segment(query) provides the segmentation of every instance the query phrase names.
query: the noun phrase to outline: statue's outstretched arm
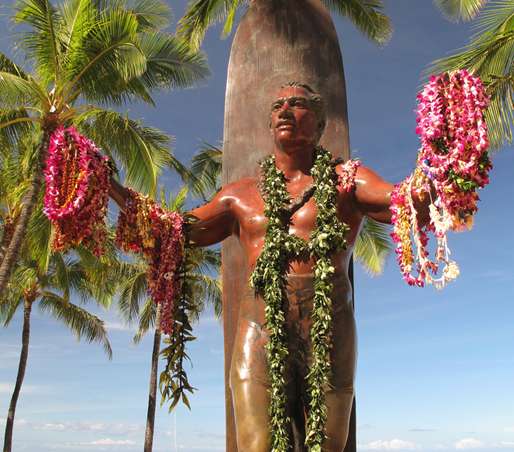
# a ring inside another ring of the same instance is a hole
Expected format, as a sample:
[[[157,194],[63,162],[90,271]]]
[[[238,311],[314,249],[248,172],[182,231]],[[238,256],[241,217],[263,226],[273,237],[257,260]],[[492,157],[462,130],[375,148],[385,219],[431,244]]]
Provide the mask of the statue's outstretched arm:
[[[220,242],[231,235],[235,230],[237,223],[232,207],[235,200],[232,184],[221,189],[212,200],[202,206],[192,210],[189,214],[192,219],[188,225],[188,237],[191,244],[198,246],[208,246]]]
[[[362,213],[377,221],[390,224],[392,215],[390,208],[391,204],[391,194],[394,188],[394,185],[386,181],[373,171],[365,166],[360,166],[357,171],[355,182],[355,195],[358,206]],[[427,192],[423,195],[413,192],[412,194],[418,220],[420,226],[424,225],[430,221],[428,208],[430,199]]]
[[[220,242],[232,234],[234,230],[236,223],[231,207],[234,200],[233,188],[231,184],[219,191],[215,197],[206,204],[189,212],[188,215],[192,220],[188,225],[188,237],[192,245],[201,246],[208,246]],[[112,177],[109,194],[122,210],[129,195],[129,190],[114,179]]]

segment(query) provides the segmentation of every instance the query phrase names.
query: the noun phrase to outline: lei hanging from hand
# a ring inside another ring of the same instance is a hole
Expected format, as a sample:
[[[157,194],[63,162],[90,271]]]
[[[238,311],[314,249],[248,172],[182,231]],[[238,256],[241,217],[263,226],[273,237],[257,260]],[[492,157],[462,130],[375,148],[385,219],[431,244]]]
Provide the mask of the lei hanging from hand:
[[[92,141],[83,136],[73,127],[65,128],[61,126],[54,131],[50,138],[47,158],[44,173],[46,184],[43,211],[49,219],[54,227],[54,236],[52,247],[54,251],[64,251],[72,247],[82,244],[98,256],[102,254],[106,233],[105,219],[108,200],[108,192],[110,184],[111,170],[108,157],[102,156],[99,150]]]
[[[429,82],[418,96],[417,123],[416,133],[421,136],[421,148],[418,155],[417,166],[412,176],[396,186],[391,195],[391,205],[393,229],[392,238],[397,243],[396,252],[401,271],[408,284],[422,286],[426,283],[432,283],[440,289],[459,275],[457,263],[450,260],[446,234],[448,230],[459,231],[471,228],[479,199],[477,191],[489,182],[488,174],[492,166],[488,157],[487,150],[489,145],[484,113],[489,101],[479,78],[473,76],[463,70],[431,77]],[[419,226],[412,194],[417,195],[418,199],[430,198],[429,211],[430,223],[423,227]],[[427,247],[429,231],[434,232],[437,240],[437,246],[434,260],[430,260]],[[439,263],[445,264],[439,276]],[[412,275],[414,266],[417,270],[417,275]],[[417,253],[413,252],[412,237]]]
[[[354,178],[359,162],[351,160],[345,164],[342,176],[338,178],[330,152],[317,146],[311,173],[314,181],[314,197],[317,207],[316,228],[312,231],[309,242],[289,233],[292,215],[290,195],[287,190],[285,174],[276,168],[274,155],[267,158],[261,163],[263,178],[261,189],[265,205],[265,214],[268,220],[264,246],[250,279],[253,289],[264,299],[266,325],[269,335],[269,341],[266,347],[271,387],[269,408],[272,451],[283,452],[290,449],[289,426],[290,420],[286,413],[285,368],[288,355],[285,325],[286,314],[284,308],[287,299],[286,276],[292,260],[311,258],[315,260],[314,269],[314,294],[311,330],[312,354],[312,364],[307,377],[308,383],[309,409],[307,422],[306,445],[309,451],[320,450],[325,437],[325,426],[327,415],[325,391],[329,384],[332,325],[332,304],[331,295],[333,287],[332,278],[335,272],[331,259],[334,253],[346,248],[345,235],[350,228],[337,218],[337,187],[338,181],[344,190],[349,191],[353,188]]]
[[[148,288],[152,299],[157,305],[161,305],[161,321],[160,328],[166,334],[172,334],[173,324],[174,301],[180,293],[181,283],[179,276],[179,271],[184,255],[184,223],[183,218],[179,213],[166,210],[150,199],[128,188],[129,195],[124,207],[120,212],[116,233],[116,245],[125,252],[141,253],[148,263]]]
[[[122,251],[142,254],[148,264],[147,276],[149,292],[154,303],[160,306],[161,318],[159,328],[167,336],[164,340],[166,347],[160,351],[166,362],[165,368],[160,374],[159,385],[163,401],[170,401],[170,411],[181,400],[189,407],[186,391],[192,393],[194,389],[189,383],[183,362],[188,358],[186,351],[186,344],[194,339],[189,317],[195,307],[193,290],[187,276],[193,265],[186,252],[187,242],[184,217],[180,213],[166,210],[150,199],[128,188],[128,198],[119,216],[116,232],[116,244]]]

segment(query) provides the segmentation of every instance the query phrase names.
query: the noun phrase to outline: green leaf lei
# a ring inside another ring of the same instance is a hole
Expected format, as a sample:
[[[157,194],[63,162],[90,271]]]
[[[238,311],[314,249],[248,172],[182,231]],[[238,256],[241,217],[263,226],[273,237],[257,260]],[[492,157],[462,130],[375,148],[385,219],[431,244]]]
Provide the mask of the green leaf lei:
[[[313,196],[317,207],[316,228],[312,231],[309,242],[288,233],[292,218],[288,208],[291,199],[287,190],[285,174],[276,168],[274,155],[267,158],[261,163],[263,178],[261,189],[265,205],[264,212],[268,220],[264,246],[250,279],[253,289],[264,299],[266,325],[269,335],[269,341],[266,347],[271,386],[269,408],[272,452],[284,452],[290,449],[289,427],[290,421],[286,411],[285,371],[288,354],[286,337],[284,304],[287,299],[286,277],[291,261],[309,257],[315,260],[314,269],[314,297],[310,335],[312,346],[312,365],[307,377],[308,385],[309,408],[305,443],[309,451],[320,451],[326,437],[325,426],[327,415],[325,392],[329,384],[332,325],[332,304],[331,295],[333,288],[332,277],[335,271],[330,258],[336,252],[346,248],[345,234],[349,231],[349,227],[337,218],[337,176],[330,152],[317,146],[311,173],[315,188]]]

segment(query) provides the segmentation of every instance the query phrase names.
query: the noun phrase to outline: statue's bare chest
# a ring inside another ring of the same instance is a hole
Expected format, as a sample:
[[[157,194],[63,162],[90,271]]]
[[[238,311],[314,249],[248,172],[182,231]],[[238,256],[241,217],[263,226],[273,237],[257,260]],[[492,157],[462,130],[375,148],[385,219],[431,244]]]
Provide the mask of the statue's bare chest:
[[[247,196],[241,197],[235,207],[238,222],[240,239],[245,242],[251,242],[253,243],[263,241],[266,231],[268,220],[264,213],[265,205],[259,190],[255,186],[255,189],[248,192]],[[289,231],[293,234],[297,235],[307,240],[316,223],[317,208],[314,199],[311,198],[293,215]],[[297,187],[291,187],[291,199],[295,199],[308,185],[307,183]]]

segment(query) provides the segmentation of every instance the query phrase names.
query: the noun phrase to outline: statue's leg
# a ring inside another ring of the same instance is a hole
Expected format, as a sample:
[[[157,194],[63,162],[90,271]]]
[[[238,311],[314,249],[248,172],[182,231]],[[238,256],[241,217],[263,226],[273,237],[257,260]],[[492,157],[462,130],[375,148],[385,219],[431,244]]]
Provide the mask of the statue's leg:
[[[234,409],[238,450],[242,452],[269,452],[270,448],[269,421],[268,411],[269,403],[267,364],[265,346],[268,337],[259,324],[244,319],[240,319],[233,352],[230,374],[230,384]]]
[[[327,439],[322,450],[329,452],[343,452],[347,441],[350,417],[354,393],[354,379],[356,359],[356,332],[353,309],[346,307],[337,312],[337,307],[333,319],[333,346],[331,354],[332,370],[331,387],[326,394],[326,400],[328,412],[326,428]]]
[[[354,315],[351,300],[351,290],[348,278],[340,276],[333,280],[334,288],[332,296],[333,304],[333,326],[331,358],[331,372],[330,387],[326,388],[327,420],[326,427],[327,439],[323,446],[323,452],[343,452],[348,435],[350,417],[354,393],[354,380],[356,357],[356,339]],[[288,320],[290,324],[289,333],[289,349],[299,372],[298,383],[303,385],[302,391],[303,399],[307,400],[307,377],[312,361],[312,345],[310,340],[314,291],[314,278],[308,274],[301,276],[289,276],[288,281],[288,295],[289,305]]]

